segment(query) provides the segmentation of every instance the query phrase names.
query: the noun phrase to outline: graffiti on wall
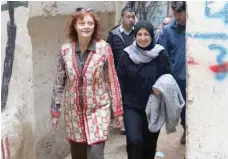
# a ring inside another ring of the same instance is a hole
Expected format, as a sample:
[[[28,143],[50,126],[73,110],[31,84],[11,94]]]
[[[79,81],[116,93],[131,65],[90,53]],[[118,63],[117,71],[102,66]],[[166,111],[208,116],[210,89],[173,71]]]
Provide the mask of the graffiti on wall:
[[[227,62],[225,61],[224,60],[227,55],[227,50],[224,46],[215,44],[210,44],[208,47],[208,49],[213,50],[217,50],[219,51],[219,55],[218,53],[216,60],[218,64],[216,65],[214,65],[210,66],[210,68],[215,74],[216,79],[220,81],[224,80],[227,76],[228,69],[227,65],[228,61]]]
[[[2,153],[1,158],[4,159],[10,159],[10,149],[8,137],[5,137],[7,138],[1,139],[1,155]]]
[[[199,62],[194,59],[193,57],[188,55],[187,58],[187,63],[190,65],[199,65]]]
[[[150,11],[154,13],[153,14],[149,14],[152,16],[148,18],[151,23],[152,23],[155,28],[160,28],[162,25],[164,19],[167,15],[167,7],[168,3],[166,2],[158,2],[157,6],[154,8],[152,9],[155,9]]]
[[[228,3],[221,2],[209,1],[207,3],[206,1],[205,8],[205,16],[208,18],[220,18],[225,22],[223,23],[228,24]]]
[[[228,75],[228,61],[226,61],[228,54],[228,48],[225,48],[228,46],[224,46],[216,43],[216,41],[213,43],[208,45],[208,50],[215,52],[218,52],[216,59],[217,64],[212,64],[214,65],[209,66],[210,71],[215,74],[215,79],[219,81],[222,81],[226,79]],[[207,1],[209,2],[205,2],[205,9],[204,13],[207,18],[218,18],[222,20],[223,20],[223,24],[226,25],[228,24],[228,2],[223,2]],[[186,33],[186,35],[187,37],[201,40],[208,40],[210,39],[215,40],[227,41],[228,39],[228,34],[226,33],[220,32],[222,33],[203,33],[197,32],[193,34],[191,33]]]
[[[164,12],[164,8],[158,8],[153,16],[152,15],[151,21],[153,25],[158,27],[158,29],[160,25],[161,26],[164,19],[166,15],[166,13],[164,16],[165,10]]]
[[[17,28],[15,23],[14,22],[14,2],[12,1],[7,1],[7,3],[9,14],[10,21],[7,23],[7,33],[8,37],[7,42],[5,53],[5,57],[4,64],[2,79],[1,96],[1,108],[5,108],[7,102],[9,89],[9,85],[12,73],[13,64],[14,60],[14,52],[15,48],[16,32]]]

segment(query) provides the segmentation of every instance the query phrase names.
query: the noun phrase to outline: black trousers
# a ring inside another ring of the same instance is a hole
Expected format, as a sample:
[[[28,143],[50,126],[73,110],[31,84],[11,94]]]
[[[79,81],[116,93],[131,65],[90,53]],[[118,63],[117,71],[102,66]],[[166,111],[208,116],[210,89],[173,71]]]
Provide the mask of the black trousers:
[[[105,146],[105,142],[98,143],[93,145],[92,146],[87,144],[88,143],[82,143],[70,142],[71,149],[71,153],[72,159],[104,159],[104,152]]]
[[[128,159],[154,159],[156,151],[157,143],[160,131],[155,133],[150,132],[148,128],[148,124],[145,111],[141,111],[132,109],[124,108],[124,121],[126,133],[127,146],[126,148],[128,156]]]

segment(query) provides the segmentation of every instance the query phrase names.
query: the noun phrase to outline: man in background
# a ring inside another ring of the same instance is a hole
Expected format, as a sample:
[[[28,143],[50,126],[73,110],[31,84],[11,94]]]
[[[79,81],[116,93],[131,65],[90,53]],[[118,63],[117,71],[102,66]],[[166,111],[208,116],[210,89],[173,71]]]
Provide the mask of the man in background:
[[[136,20],[135,11],[130,7],[126,7],[122,9],[121,15],[121,19],[120,24],[119,24],[112,29],[109,33],[107,41],[112,49],[113,54],[114,58],[115,67],[117,70],[119,60],[121,56],[124,49],[125,48],[132,44],[135,39],[134,30],[134,25]],[[124,134],[125,134],[125,130],[123,126],[121,129],[121,133]]]
[[[180,89],[184,99],[186,102],[186,44],[185,40],[186,18],[186,2],[184,1],[172,1],[171,4],[172,9],[174,17],[174,19],[164,28],[163,33],[163,38],[160,42],[160,44],[164,46],[167,51],[169,55],[171,60],[171,64],[173,75]],[[186,129],[185,125],[186,111],[186,106],[184,106],[184,107],[181,114],[181,124],[184,130],[184,132],[181,138],[180,142],[181,144],[185,144],[186,138]]]
[[[167,17],[165,18],[164,19],[162,25],[162,30],[161,31],[159,30],[160,31],[156,34],[155,35],[156,43],[161,43],[160,40],[163,40],[164,35],[163,32],[164,28],[171,22],[172,18],[173,17]]]
[[[117,67],[119,59],[123,51],[123,49],[127,47],[132,44],[135,39],[134,31],[135,17],[135,13],[133,9],[129,7],[124,7],[121,13],[121,24],[119,24],[112,29],[109,33],[107,41],[110,45],[111,46],[114,58],[115,65],[117,69]]]

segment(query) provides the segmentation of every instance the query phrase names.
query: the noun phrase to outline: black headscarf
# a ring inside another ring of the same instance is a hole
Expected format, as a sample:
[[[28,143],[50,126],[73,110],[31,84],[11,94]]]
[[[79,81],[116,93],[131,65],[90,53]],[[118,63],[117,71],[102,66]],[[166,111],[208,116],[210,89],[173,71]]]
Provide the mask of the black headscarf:
[[[155,39],[153,26],[149,21],[143,20],[141,20],[137,22],[134,28],[135,28],[135,38],[137,33],[141,28],[143,28],[147,29],[147,30],[149,33],[152,39],[151,43],[146,47],[144,48],[140,47],[137,43],[136,41],[137,48],[138,47],[143,50],[152,50],[150,49],[154,48],[155,44]]]

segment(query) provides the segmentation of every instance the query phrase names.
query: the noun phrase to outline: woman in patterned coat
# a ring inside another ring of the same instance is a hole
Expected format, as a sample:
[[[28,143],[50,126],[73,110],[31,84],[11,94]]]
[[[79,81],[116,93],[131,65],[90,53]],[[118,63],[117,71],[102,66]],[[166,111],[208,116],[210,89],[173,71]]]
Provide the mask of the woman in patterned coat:
[[[114,63],[112,51],[109,45],[105,41],[100,39],[100,24],[97,16],[91,9],[77,8],[72,14],[69,21],[69,29],[68,36],[71,42],[63,44],[58,55],[58,61],[57,74],[54,85],[53,92],[51,109],[52,121],[53,126],[57,127],[59,117],[62,112],[64,114],[64,118],[66,133],[66,137],[70,143],[72,159],[104,159],[104,152],[105,142],[108,138],[108,129],[110,122],[111,108],[112,108],[115,121],[117,127],[121,127],[123,110],[122,105],[122,100],[119,83],[116,73]],[[60,100],[62,96],[64,105],[60,107]]]

